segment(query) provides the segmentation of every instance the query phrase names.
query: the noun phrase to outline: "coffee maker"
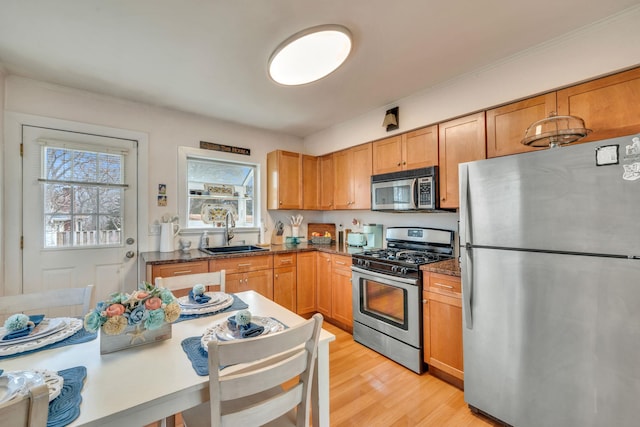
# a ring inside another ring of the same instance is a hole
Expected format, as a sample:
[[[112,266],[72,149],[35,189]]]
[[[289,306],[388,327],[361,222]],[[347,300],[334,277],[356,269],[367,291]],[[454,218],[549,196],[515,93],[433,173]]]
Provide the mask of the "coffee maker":
[[[363,233],[366,237],[366,242],[365,249],[379,248],[383,247],[383,224],[364,224],[363,227]]]

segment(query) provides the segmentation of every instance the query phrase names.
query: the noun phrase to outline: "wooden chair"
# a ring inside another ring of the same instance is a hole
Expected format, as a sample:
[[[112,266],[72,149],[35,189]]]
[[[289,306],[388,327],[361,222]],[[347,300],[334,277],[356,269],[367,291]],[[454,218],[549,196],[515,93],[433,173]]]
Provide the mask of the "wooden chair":
[[[24,294],[0,297],[0,320],[4,321],[8,317],[13,314],[23,312],[29,312],[36,315],[35,311],[43,312],[47,312],[51,309],[57,309],[61,308],[69,313],[64,314],[70,316],[84,315],[89,311],[91,306],[94,287],[93,285],[89,285],[81,288],[71,288]],[[74,306],[81,307],[81,314],[74,310]]]
[[[14,427],[46,427],[48,416],[49,392],[47,385],[41,384],[30,389],[28,394],[4,403],[0,405],[0,418],[2,425]]]
[[[323,320],[322,314],[315,314],[312,318],[301,324],[272,335],[266,335],[254,338],[224,342],[210,341],[208,347],[210,402],[198,406],[182,413],[186,427],[215,426],[309,426],[311,390],[319,337]],[[246,368],[227,375],[218,368],[239,363],[255,363]]]
[[[178,297],[187,295],[189,290],[196,284],[201,284],[205,285],[208,291],[218,290],[221,292],[225,292],[225,270],[221,270],[217,272],[200,273],[167,277],[156,277],[154,282],[156,287],[162,287],[173,291],[174,295]]]

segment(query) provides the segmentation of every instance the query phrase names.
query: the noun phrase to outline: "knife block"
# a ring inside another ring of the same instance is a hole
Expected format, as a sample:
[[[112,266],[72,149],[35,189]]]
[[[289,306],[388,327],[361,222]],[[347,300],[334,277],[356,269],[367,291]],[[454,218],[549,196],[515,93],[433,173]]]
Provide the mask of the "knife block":
[[[282,245],[284,242],[284,236],[282,235],[277,235],[276,231],[275,229],[272,233],[271,240],[271,244],[274,245]]]

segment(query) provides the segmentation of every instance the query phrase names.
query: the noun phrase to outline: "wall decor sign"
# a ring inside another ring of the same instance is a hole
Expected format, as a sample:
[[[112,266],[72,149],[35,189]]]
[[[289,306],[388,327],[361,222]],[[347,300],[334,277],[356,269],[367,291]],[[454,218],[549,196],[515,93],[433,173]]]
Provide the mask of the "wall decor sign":
[[[214,143],[204,141],[200,141],[200,148],[205,149],[230,153],[246,155],[249,156],[250,154],[250,149],[246,148],[225,145]]]

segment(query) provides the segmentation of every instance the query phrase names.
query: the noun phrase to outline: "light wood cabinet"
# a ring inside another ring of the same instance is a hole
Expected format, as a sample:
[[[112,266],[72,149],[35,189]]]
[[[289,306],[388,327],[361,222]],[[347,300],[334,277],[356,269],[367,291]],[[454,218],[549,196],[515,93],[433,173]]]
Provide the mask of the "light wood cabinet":
[[[274,255],[273,284],[273,301],[294,312],[297,312],[297,269],[296,267],[297,257],[296,253],[287,253],[285,254],[278,254]]]
[[[601,78],[557,91],[558,115],[574,115],[583,119],[587,128],[592,129],[592,133],[577,142],[586,142],[640,133],[640,72],[639,68]]]
[[[195,261],[193,262],[184,262],[146,266],[151,268],[147,268],[147,279],[150,283],[154,282],[156,277],[169,277],[201,273],[205,273],[209,271],[208,265],[208,261]]]
[[[296,266],[297,272],[296,313],[300,314],[315,313],[316,309],[317,256],[317,252],[313,251],[301,252],[297,254],[297,262]]]
[[[485,113],[481,112],[439,124],[439,167],[440,207],[450,209],[459,208],[459,195],[458,164],[486,158],[485,127]]]
[[[219,259],[209,261],[209,271],[216,271],[225,270],[226,274],[225,286],[227,292],[232,293],[248,290],[254,290],[268,298],[273,300],[273,255],[260,255],[253,256]]]
[[[408,170],[431,166],[438,165],[438,130],[437,125],[434,125],[403,134],[381,140],[372,143],[372,173],[377,174]]]
[[[277,150],[267,154],[267,209],[302,209],[302,154],[287,151]]]
[[[520,142],[524,137],[526,129],[533,123],[548,117],[552,113],[556,111],[556,91],[547,94],[531,98],[486,111],[487,143],[487,157],[490,158],[543,149],[524,145]]]
[[[425,363],[429,364],[431,372],[437,375],[439,371],[460,381],[455,384],[461,387],[464,379],[463,364],[462,317],[461,284],[460,278],[436,273],[424,272],[423,311],[424,357]]]
[[[332,268],[331,277],[332,297],[331,301],[332,307],[332,318],[352,329],[353,325],[352,293],[351,272],[352,257],[336,255],[332,255]]]
[[[302,188],[303,192],[302,197],[302,209],[309,210],[316,210],[320,209],[320,168],[320,158],[308,155],[302,155]]]
[[[317,257],[317,294],[316,292],[317,299],[317,303],[316,307],[317,311],[327,318],[331,318],[332,296],[332,277],[331,273],[332,269],[331,258],[330,254],[322,252],[318,252]]]
[[[372,143],[368,143],[334,153],[334,197],[335,209],[370,209],[371,205],[370,193],[370,180],[372,168]]]
[[[334,209],[334,166],[333,153],[319,157],[319,209],[324,210],[330,210]]]

